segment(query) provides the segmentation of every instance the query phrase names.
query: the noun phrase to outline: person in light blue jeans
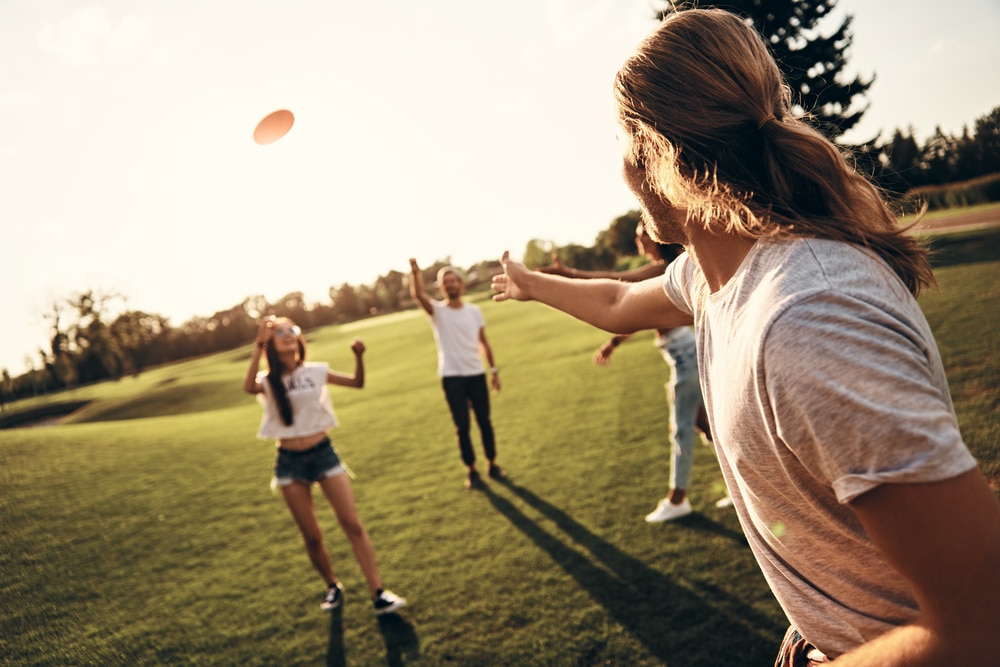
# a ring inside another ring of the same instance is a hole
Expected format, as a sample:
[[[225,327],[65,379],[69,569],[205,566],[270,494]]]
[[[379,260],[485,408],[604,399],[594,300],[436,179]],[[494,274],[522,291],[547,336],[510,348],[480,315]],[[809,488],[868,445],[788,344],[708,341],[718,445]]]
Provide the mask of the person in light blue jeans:
[[[687,490],[690,484],[698,430],[710,444],[711,432],[705,410],[698,373],[696,345],[693,331],[689,326],[679,328],[658,330],[655,343],[671,370],[670,378],[665,385],[670,416],[671,463],[669,480],[670,488],[668,495],[661,499],[654,510],[644,518],[647,522],[654,523],[676,519],[692,513],[693,509],[687,497]],[[607,364],[614,349],[627,339],[629,335],[617,335],[599,348],[595,356],[595,362],[601,365]],[[727,495],[715,503],[717,507],[723,508],[731,505],[731,499]]]
[[[698,430],[710,444],[712,439],[701,390],[697,364],[696,340],[691,326],[657,330],[655,343],[671,370],[670,377],[665,386],[670,417],[671,462],[668,495],[660,500],[654,510],[644,518],[651,523],[676,519],[689,514],[694,510],[686,496],[691,477]],[[586,271],[565,266],[554,256],[552,265],[539,269],[543,272],[575,278],[610,278],[632,282],[662,275],[670,263],[683,249],[677,245],[656,243],[647,232],[640,221],[636,228],[637,249],[651,261],[647,264],[631,271]],[[598,349],[595,355],[595,363],[602,366],[608,363],[613,352],[630,335],[616,335]],[[720,508],[730,507],[732,502],[728,494],[715,503]]]

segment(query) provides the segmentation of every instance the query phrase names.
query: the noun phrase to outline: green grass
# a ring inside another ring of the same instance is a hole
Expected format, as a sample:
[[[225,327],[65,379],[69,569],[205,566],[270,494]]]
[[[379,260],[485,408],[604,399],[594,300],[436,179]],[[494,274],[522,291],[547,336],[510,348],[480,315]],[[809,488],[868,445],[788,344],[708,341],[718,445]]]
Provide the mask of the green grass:
[[[708,447],[698,448],[690,497],[698,513],[675,523],[648,525],[641,519],[665,492],[669,463],[663,386],[668,372],[646,332],[619,349],[610,367],[596,367],[590,357],[606,335],[537,304],[495,304],[479,294],[505,387],[493,404],[500,460],[511,476],[510,485],[489,484],[486,493],[466,493],[451,424],[435,372],[436,355],[429,323],[415,311],[309,332],[309,356],[348,371],[351,367],[350,340],[357,335],[367,342],[368,385],[363,391],[330,388],[342,426],[333,432],[335,445],[357,475],[354,485],[361,517],[370,532],[386,584],[412,603],[397,617],[374,618],[363,579],[329,507],[317,505],[336,570],[348,589],[346,604],[330,616],[318,609],[321,587],[281,499],[268,490],[273,448],[254,437],[261,409],[239,389],[250,346],[24,404],[24,408],[73,399],[90,403],[58,427],[0,430],[0,663],[7,665],[670,665],[771,664],[786,623],[756,566],[732,512],[712,505],[724,491],[714,455]],[[986,253],[938,270],[941,291],[921,298],[942,350],[964,436],[995,487],[1000,475],[998,272],[1000,261]]]

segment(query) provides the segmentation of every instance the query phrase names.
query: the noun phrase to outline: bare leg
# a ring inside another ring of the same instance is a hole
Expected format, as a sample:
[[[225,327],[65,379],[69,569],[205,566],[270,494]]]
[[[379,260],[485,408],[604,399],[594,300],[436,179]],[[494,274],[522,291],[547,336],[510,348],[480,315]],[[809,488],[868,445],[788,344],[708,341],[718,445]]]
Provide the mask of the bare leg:
[[[356,509],[354,496],[349,479],[344,473],[331,477],[327,477],[319,482],[321,489],[333,508],[343,532],[350,542],[356,559],[370,588],[373,598],[382,585],[373,547],[368,534],[361,522]]]
[[[324,580],[328,586],[338,582],[333,571],[329,555],[323,542],[322,534],[315,511],[311,491],[309,487],[296,481],[281,488],[286,503],[302,535],[307,553],[313,566]]]

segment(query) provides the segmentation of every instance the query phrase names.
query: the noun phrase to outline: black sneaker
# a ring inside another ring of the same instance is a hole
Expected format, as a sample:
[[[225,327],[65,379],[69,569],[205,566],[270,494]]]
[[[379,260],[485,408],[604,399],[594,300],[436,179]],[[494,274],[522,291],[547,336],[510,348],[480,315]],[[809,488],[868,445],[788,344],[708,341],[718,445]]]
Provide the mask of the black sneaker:
[[[343,590],[341,585],[338,583],[328,587],[325,592],[321,604],[321,608],[325,611],[330,611],[340,606],[343,600]]]
[[[381,615],[394,612],[406,605],[406,600],[387,590],[380,589],[373,603],[376,614]]]
[[[472,489],[479,488],[482,483],[481,478],[478,471],[474,470],[469,471],[465,483],[465,489]]]
[[[494,464],[489,466],[488,473],[489,477],[495,480],[501,481],[506,479],[506,476],[502,469],[497,465]]]

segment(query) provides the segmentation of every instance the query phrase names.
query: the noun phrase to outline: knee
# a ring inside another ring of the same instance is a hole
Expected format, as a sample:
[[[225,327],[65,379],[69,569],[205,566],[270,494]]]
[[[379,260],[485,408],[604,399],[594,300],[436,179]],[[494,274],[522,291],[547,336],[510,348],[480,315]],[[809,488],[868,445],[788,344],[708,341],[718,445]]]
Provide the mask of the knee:
[[[321,550],[323,547],[323,543],[322,534],[318,531],[313,532],[303,533],[303,539],[305,547],[308,551],[312,552]]]
[[[340,519],[339,522],[341,528],[347,538],[352,541],[363,536],[365,532],[363,525],[357,517],[349,519]]]

